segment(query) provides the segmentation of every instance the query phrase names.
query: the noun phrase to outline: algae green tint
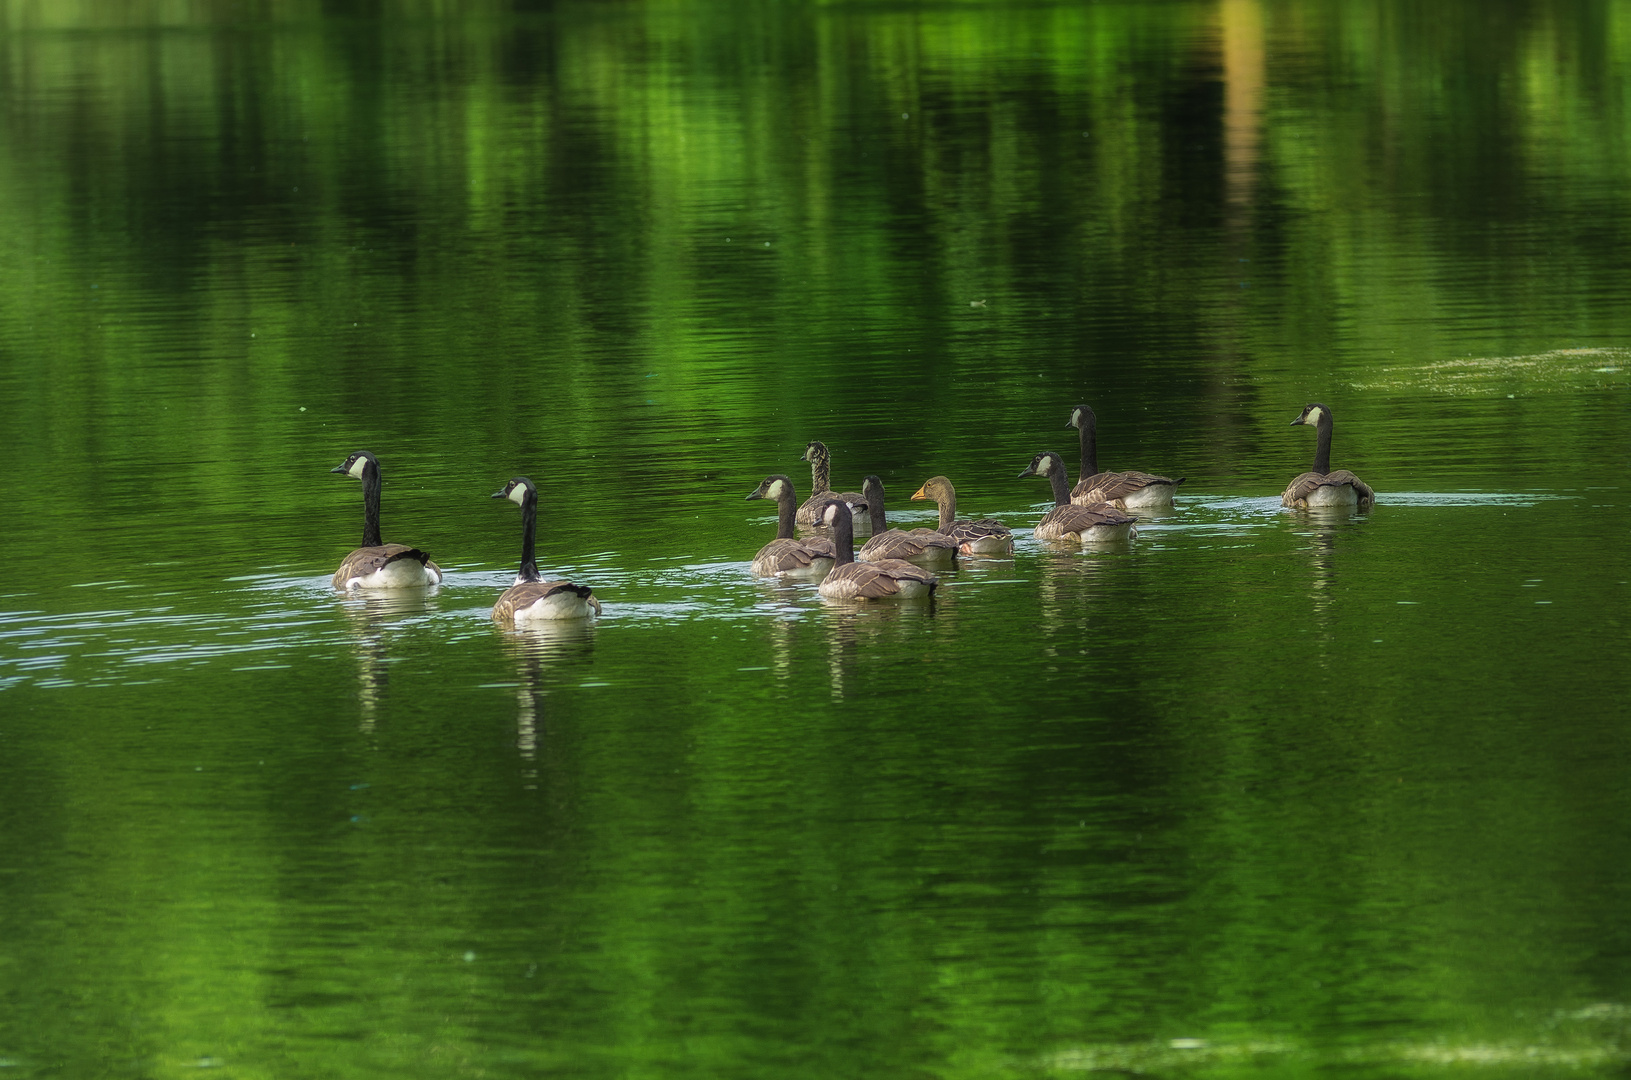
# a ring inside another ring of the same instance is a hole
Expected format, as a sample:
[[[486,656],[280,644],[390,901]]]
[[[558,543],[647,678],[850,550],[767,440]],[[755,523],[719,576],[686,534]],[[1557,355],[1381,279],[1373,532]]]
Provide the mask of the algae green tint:
[[[0,6],[6,106],[0,121],[0,431],[6,450],[0,671],[0,1070],[21,1077],[697,1077],[1455,1076],[1623,1076],[1631,1051],[1631,733],[1631,263],[1631,5],[1609,3],[937,3],[317,4]],[[932,526],[934,506],[908,496],[937,475],[955,484],[959,516],[1012,527],[1013,553],[937,566],[932,600],[840,603],[748,571],[777,526],[775,503],[742,496],[778,473],[808,497],[806,446],[820,441],[837,492],[880,478],[892,528]],[[1183,479],[1172,508],[1136,508],[1136,539],[1088,547],[1033,538],[1054,499],[1021,469],[1051,452],[1080,480],[1075,408],[1094,410],[1097,468]],[[436,587],[338,592],[329,577],[358,540],[358,486],[328,473],[360,447],[382,462],[383,539],[413,544],[442,569]],[[603,613],[515,632],[490,617],[517,572],[517,519],[488,496],[520,474],[536,483],[539,576],[590,585]],[[1316,431],[1288,424],[1311,401],[1337,417],[1330,461],[1376,490],[1373,511],[1291,511],[1279,496],[1317,455]]]

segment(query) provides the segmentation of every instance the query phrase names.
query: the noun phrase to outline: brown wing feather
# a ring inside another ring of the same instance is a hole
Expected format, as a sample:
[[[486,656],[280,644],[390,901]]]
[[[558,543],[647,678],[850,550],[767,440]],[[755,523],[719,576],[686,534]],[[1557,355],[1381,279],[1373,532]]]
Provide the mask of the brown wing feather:
[[[517,612],[527,609],[537,602],[562,591],[570,591],[587,602],[590,608],[598,615],[602,609],[589,587],[565,581],[530,581],[516,583],[503,593],[495,603],[492,613],[493,621],[500,623],[513,623]]]
[[[430,560],[428,555],[419,549],[399,544],[392,543],[376,546],[360,548],[349,553],[331,578],[333,587],[344,590],[351,579],[367,576],[400,559],[412,559],[427,567],[440,573],[440,568]]]
[[[1374,505],[1375,494],[1373,489],[1353,473],[1347,470],[1337,470],[1327,475],[1326,482],[1344,483],[1352,485],[1359,496],[1359,509],[1367,509]]]
[[[1012,533],[1007,526],[993,519],[957,520],[946,533],[957,542],[959,552],[966,554],[975,553],[976,549],[989,553],[995,547],[1005,545],[1011,551]]]
[[[839,500],[854,505],[863,505],[866,497],[856,492],[841,493],[828,491],[814,494],[799,507],[796,516],[796,522],[805,525],[814,525],[820,506],[828,501]],[[853,526],[856,532],[866,531],[871,527],[866,513],[856,512],[853,521]]]
[[[788,539],[773,540],[762,548],[754,558],[751,569],[756,575],[767,576],[808,569],[816,560],[825,559],[830,560],[836,557],[833,541],[823,537],[814,537],[806,540]]]
[[[900,595],[906,582],[922,582],[932,592],[938,583],[938,578],[928,571],[901,560],[883,560],[872,562],[852,562],[835,568],[823,581],[819,590],[822,595],[834,599],[881,599]]]
[[[1106,503],[1099,503],[1091,506],[1068,505],[1058,506],[1048,512],[1038,523],[1035,529],[1036,538],[1045,540],[1078,537],[1093,527],[1132,525],[1138,518],[1126,514]]]
[[[856,554],[856,558],[863,561],[954,558],[957,544],[948,536],[929,530],[918,530],[908,531],[891,529],[881,534],[874,535]]]
[[[1358,509],[1367,510],[1373,507],[1375,496],[1374,490],[1349,470],[1336,470],[1326,474],[1306,472],[1295,477],[1282,494],[1282,506],[1293,507],[1303,504],[1316,489],[1325,486],[1352,486],[1358,499]]]
[[[1183,480],[1135,471],[1121,472],[1103,472],[1084,478],[1071,490],[1071,502],[1077,505],[1092,505],[1098,503],[1114,503],[1152,486],[1164,485],[1176,487]]]

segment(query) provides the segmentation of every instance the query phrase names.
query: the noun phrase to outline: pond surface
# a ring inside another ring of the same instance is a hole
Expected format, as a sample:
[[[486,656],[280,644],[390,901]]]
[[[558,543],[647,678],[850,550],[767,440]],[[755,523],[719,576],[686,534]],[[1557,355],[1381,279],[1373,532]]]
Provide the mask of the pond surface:
[[[0,1068],[19,1076],[466,1077],[885,1077],[1622,1075],[1631,1059],[1631,663],[1631,3],[1360,3],[464,5],[403,3],[244,8],[1,5],[0,428],[8,453],[0,647]],[[848,606],[747,574],[774,529],[773,506],[743,498],[771,472],[809,492],[808,440],[828,443],[839,488],[882,476],[894,524],[933,521],[911,492],[936,473],[956,482],[962,511],[1016,528],[1013,558],[962,560],[927,604]],[[1174,513],[1145,516],[1134,542],[1082,550],[1033,540],[1049,491],[1017,473],[1042,449],[1079,465],[1071,407],[1097,409],[1101,466],[1186,476]],[[519,473],[539,483],[543,569],[592,584],[606,609],[597,623],[515,634],[488,618],[519,557],[520,515],[488,495]],[[368,598],[336,595],[327,576],[361,537],[360,485],[328,471],[361,448],[384,464],[384,538],[423,546],[447,571],[438,590]],[[1336,415],[1333,459],[1379,491],[1372,514],[1294,514],[1278,492],[1313,460],[1314,432],[1289,423],[1312,400]]]

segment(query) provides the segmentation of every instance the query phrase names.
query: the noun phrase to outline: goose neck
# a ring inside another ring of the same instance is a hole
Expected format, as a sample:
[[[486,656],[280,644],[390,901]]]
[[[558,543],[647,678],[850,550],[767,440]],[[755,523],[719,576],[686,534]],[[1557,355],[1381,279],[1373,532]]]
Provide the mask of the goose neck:
[[[795,537],[796,503],[796,498],[789,485],[784,484],[782,490],[777,499],[778,507],[778,524],[777,539],[791,539]]]
[[[818,451],[811,457],[811,465],[813,494],[831,490],[830,483],[830,461],[828,455],[823,451]]]
[[[1081,474],[1080,478],[1084,480],[1098,473],[1096,457],[1096,419],[1091,412],[1084,412],[1079,425],[1079,440],[1081,460]]]
[[[371,461],[365,465],[361,479],[363,485],[365,516],[362,547],[376,547],[382,545],[380,519],[381,479],[378,466]]]
[[[523,580],[538,580],[535,557],[537,517],[537,499],[536,492],[529,490],[525,496],[521,505],[523,529],[520,575]]]
[[[1060,506],[1069,505],[1071,500],[1069,486],[1062,460],[1054,456],[1047,474],[1051,484],[1055,505]]]
[[[1312,471],[1322,476],[1330,473],[1330,459],[1333,425],[1329,412],[1323,410],[1317,425],[1317,449]]]
[[[832,526],[835,551],[834,567],[841,566],[852,562],[854,558],[854,537],[853,520],[848,506],[844,504],[842,512],[836,515]]]
[[[872,535],[877,536],[881,535],[888,530],[883,495],[881,489],[875,489],[867,493],[867,503]]]

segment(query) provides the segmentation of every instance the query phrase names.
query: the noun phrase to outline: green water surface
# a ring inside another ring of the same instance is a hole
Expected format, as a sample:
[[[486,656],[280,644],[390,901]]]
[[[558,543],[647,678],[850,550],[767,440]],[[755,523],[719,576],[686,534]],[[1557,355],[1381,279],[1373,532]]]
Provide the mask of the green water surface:
[[[521,1077],[1624,1076],[1631,1057],[1631,2],[787,3],[383,3],[0,4],[0,493],[0,1072],[25,1077]],[[746,572],[775,518],[745,495],[772,472],[809,491],[808,440],[829,444],[840,489],[880,475],[896,524],[933,520],[909,494],[935,473],[954,479],[963,511],[1015,527],[1015,555],[945,570],[933,604],[847,606]],[[1016,474],[1042,449],[1078,466],[1072,406],[1098,410],[1101,465],[1186,476],[1175,513],[1146,516],[1133,543],[1085,550],[1034,541],[1048,489]],[[606,609],[597,624],[515,634],[488,618],[519,557],[519,514],[487,496],[518,473],[540,485],[544,570],[592,584]],[[360,486],[328,471],[359,448],[384,463],[384,537],[425,547],[448,573],[438,590],[369,599],[335,594],[327,576],[361,537]],[[1313,432],[1289,423],[1312,400],[1337,416],[1334,460],[1378,489],[1372,514],[1285,512],[1278,492],[1313,459]]]

